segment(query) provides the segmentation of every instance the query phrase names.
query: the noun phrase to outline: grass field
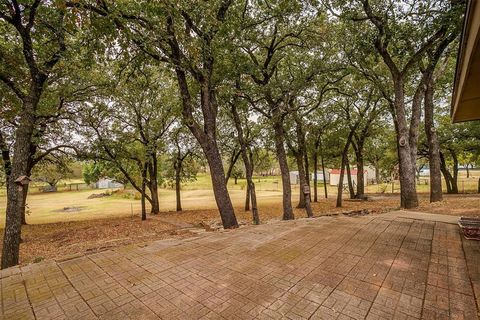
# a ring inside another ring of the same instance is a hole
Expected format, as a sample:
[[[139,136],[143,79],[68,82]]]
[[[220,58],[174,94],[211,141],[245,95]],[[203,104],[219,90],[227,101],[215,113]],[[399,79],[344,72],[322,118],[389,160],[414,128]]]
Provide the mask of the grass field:
[[[133,198],[115,195],[101,198],[87,199],[91,195],[105,192],[105,190],[86,190],[50,193],[37,192],[38,188],[32,188],[33,192],[30,193],[27,202],[27,221],[31,224],[37,224],[72,221],[81,221],[85,220],[118,217],[138,216],[140,212],[140,201]],[[215,209],[216,205],[209,175],[199,175],[197,181],[184,185],[182,192],[182,205],[184,210],[196,210]],[[281,191],[282,187],[280,177],[256,177],[255,181],[259,206],[266,207],[280,205],[282,195]],[[228,186],[230,191],[230,195],[234,206],[240,208],[244,205],[246,181],[240,178],[237,184],[231,179]],[[161,211],[174,211],[176,203],[174,190],[162,188],[159,192]],[[395,193],[399,192],[399,182],[392,184],[371,185],[366,188],[367,193],[381,193],[388,194],[392,192],[392,188]],[[472,192],[476,189],[479,178],[475,177],[469,179],[461,178],[459,185],[460,192],[465,189]],[[4,225],[4,215],[6,198],[4,194],[0,199],[0,226]],[[418,193],[428,193],[429,187],[426,183],[417,185]],[[299,185],[292,185],[293,193],[292,198],[294,205],[298,197]],[[336,196],[337,188],[333,186],[328,186],[328,192],[330,196]],[[323,197],[323,184],[318,185],[319,198]]]
[[[46,258],[63,258],[70,255],[82,254],[120,245],[138,245],[159,239],[193,236],[185,227],[211,225],[220,227],[220,220],[209,178],[205,175],[199,177],[198,181],[184,186],[182,193],[183,212],[175,212],[175,192],[170,189],[160,189],[161,214],[153,216],[149,214],[146,221],[140,221],[140,201],[131,196],[131,190],[122,191],[107,197],[88,199],[89,195],[106,192],[104,190],[86,190],[50,193],[31,192],[28,198],[28,225],[22,227],[22,244],[20,250],[21,264],[40,261]],[[350,201],[346,194],[343,208],[335,208],[336,187],[328,187],[329,199],[323,199],[323,185],[319,185],[319,203],[312,203],[314,216],[365,209],[374,214],[399,208],[399,194],[391,194],[391,185],[380,186],[376,185],[367,187],[372,194],[369,201]],[[420,203],[419,211],[453,215],[480,216],[480,195],[446,195],[445,200],[439,203],[430,204],[428,200],[428,185],[419,185]],[[255,179],[261,223],[281,219],[282,215],[282,200],[281,185],[278,177],[263,177]],[[240,179],[236,186],[232,180],[229,184],[230,194],[239,224],[251,224],[251,212],[244,211],[245,181]],[[5,199],[4,195],[0,200],[1,221],[0,226],[4,225]],[[298,186],[293,186],[292,204],[295,206],[298,200]],[[306,217],[305,209],[294,208],[295,218]],[[63,209],[75,207],[79,211]],[[4,233],[0,232],[0,243]],[[384,189],[385,194],[377,193]]]

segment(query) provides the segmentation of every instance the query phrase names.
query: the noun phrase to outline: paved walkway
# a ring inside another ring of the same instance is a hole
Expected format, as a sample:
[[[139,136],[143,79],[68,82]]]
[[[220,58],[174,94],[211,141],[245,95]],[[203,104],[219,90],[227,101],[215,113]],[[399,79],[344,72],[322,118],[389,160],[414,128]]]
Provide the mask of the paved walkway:
[[[144,247],[124,247],[63,261],[48,261],[20,268],[11,268],[1,272],[1,316],[7,319],[254,319],[478,319],[480,290],[480,242],[462,240],[457,225],[435,221],[435,217],[414,214],[410,217],[399,213],[351,218],[343,217],[329,217],[282,222],[226,232],[208,233],[193,239],[178,241],[159,241]]]

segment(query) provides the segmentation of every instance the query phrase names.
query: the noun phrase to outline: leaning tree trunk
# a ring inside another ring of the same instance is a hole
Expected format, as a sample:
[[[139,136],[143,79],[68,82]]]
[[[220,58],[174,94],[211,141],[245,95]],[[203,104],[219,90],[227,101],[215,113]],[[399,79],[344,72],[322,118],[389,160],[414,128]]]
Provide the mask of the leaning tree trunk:
[[[224,227],[226,229],[238,228],[238,223],[235,215],[233,206],[228,191],[221,156],[216,143],[217,142],[212,139],[202,145],[209,166],[214,194],[217,205],[220,211],[221,220]]]
[[[343,186],[344,175],[345,171],[346,162],[344,157],[342,155],[342,160],[340,173],[337,190],[337,196],[336,207],[342,207]]]
[[[205,155],[210,171],[215,200],[220,213],[223,227],[226,229],[238,228],[238,224],[227,186],[222,160],[216,140],[216,120],[218,109],[214,90],[209,82],[210,77],[204,78],[201,82],[201,99],[202,112],[204,120],[202,126],[195,120],[194,113],[194,107],[191,95],[189,90],[187,78],[184,70],[177,66],[175,70],[182,101],[182,112],[184,121],[200,145]],[[180,59],[180,49],[175,41],[170,41],[176,59]]]
[[[434,125],[433,110],[434,112],[433,97],[434,92],[433,83],[433,78],[431,78],[427,83],[424,100],[425,118],[425,130],[428,146],[428,151],[430,175],[430,202],[437,202],[443,200],[442,188],[440,150],[437,134]]]
[[[352,182],[352,178],[350,166],[349,160],[347,155],[346,170],[347,168],[347,180],[350,197],[350,199],[354,199],[355,198],[355,194],[354,187]]]
[[[15,180],[21,176],[28,174],[28,160],[30,156],[30,152],[34,127],[34,118],[35,102],[29,101],[24,104],[24,111],[17,130],[16,131],[14,147],[14,155],[12,161],[11,172],[8,179],[7,190],[7,199],[6,218],[3,243],[3,247],[1,267],[2,269],[13,266],[18,264],[19,260],[19,252],[21,237],[21,227],[22,219],[21,214],[25,209],[25,205],[23,187],[16,184]],[[35,100],[38,104],[38,99]]]
[[[291,185],[290,181],[288,164],[285,149],[284,143],[285,135],[283,125],[277,114],[276,118],[278,119],[273,119],[274,135],[275,144],[276,152],[280,168],[282,180],[283,196],[283,220],[289,220],[294,219],[294,215],[292,206],[291,201]]]
[[[443,153],[441,152],[439,152],[440,160],[440,169],[444,177],[447,191],[448,194],[452,194],[453,193],[452,186],[452,182],[453,178],[448,169],[446,165],[445,159]]]

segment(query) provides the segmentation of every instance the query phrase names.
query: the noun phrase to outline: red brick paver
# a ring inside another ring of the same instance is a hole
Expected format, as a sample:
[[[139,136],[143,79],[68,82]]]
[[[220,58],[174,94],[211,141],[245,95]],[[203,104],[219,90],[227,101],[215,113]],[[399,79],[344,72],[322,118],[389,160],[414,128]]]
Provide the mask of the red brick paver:
[[[480,285],[480,243],[462,239],[457,225],[411,216],[389,214],[354,218],[328,217],[274,223],[232,231],[210,233],[188,240],[159,241],[142,248],[129,246],[59,262],[49,261],[23,267],[4,270],[0,273],[1,319],[360,319],[479,319]]]

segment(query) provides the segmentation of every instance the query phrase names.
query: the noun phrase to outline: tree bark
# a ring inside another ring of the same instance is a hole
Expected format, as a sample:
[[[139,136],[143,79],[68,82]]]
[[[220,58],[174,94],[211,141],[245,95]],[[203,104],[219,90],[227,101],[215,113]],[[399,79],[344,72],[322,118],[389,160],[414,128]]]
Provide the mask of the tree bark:
[[[357,179],[356,194],[356,198],[360,199],[364,199],[365,197],[365,183],[364,168],[364,164],[363,151],[362,153],[363,146],[360,145],[362,144],[358,144],[357,147],[358,150],[355,152],[356,156],[357,172]]]
[[[313,154],[314,170],[314,175],[313,179],[314,189],[314,202],[318,202],[318,179],[317,175],[318,167],[318,139],[317,142],[316,141]]]
[[[310,171],[309,166],[310,166],[308,157],[308,153],[306,145],[306,143],[305,142],[304,149],[304,160],[305,172],[305,176],[306,182],[309,188],[310,188]],[[311,192],[309,192],[308,195],[308,197],[311,203]]]
[[[235,126],[237,131],[237,138],[239,142],[240,146],[240,152],[245,166],[247,185],[247,190],[245,207],[245,211],[249,210],[249,201],[251,198],[252,208],[252,220],[255,225],[259,225],[260,223],[258,211],[257,206],[256,194],[255,189],[255,185],[253,181],[253,155],[251,151],[250,153],[249,147],[245,139],[243,130],[241,120],[236,107],[235,100],[231,109]],[[239,83],[237,83],[237,87],[239,87]]]
[[[201,98],[202,112],[204,119],[203,128],[196,122],[193,115],[194,111],[192,102],[185,73],[181,67],[176,68],[177,79],[182,100],[182,111],[184,120],[186,124],[199,143],[206,157],[209,166],[214,194],[217,206],[219,210],[223,226],[226,229],[238,228],[238,223],[235,215],[233,206],[228,192],[224,170],[222,160],[216,140],[216,122],[217,108],[215,94],[213,90],[208,82],[202,82]],[[171,47],[176,51],[180,51],[178,44]]]
[[[424,101],[425,133],[427,138],[430,176],[430,202],[435,202],[442,201],[443,197],[441,173],[440,154],[440,150],[438,138],[434,124],[434,118],[433,111],[434,113],[433,94],[434,94],[433,79],[431,75],[426,84],[426,87]]]
[[[352,176],[350,167],[350,163],[347,154],[346,159],[347,179],[348,186],[350,197],[350,199],[354,199],[355,198],[355,194],[354,187],[352,180]]]
[[[142,171],[141,193],[141,219],[142,221],[146,220],[147,216],[146,213],[146,194],[147,178],[149,163],[147,163],[149,162],[145,163],[143,168]]]
[[[167,42],[170,49],[166,53],[173,61],[176,76],[182,103],[182,114],[184,122],[195,137],[202,149],[205,155],[209,166],[214,194],[217,206],[219,211],[223,226],[226,229],[238,228],[238,224],[227,187],[224,169],[216,138],[217,132],[217,126],[218,104],[216,98],[215,87],[212,80],[212,76],[214,72],[214,62],[213,51],[211,42],[214,36],[214,30],[207,31],[202,50],[202,60],[200,70],[197,67],[185,69],[184,61],[189,59],[182,54],[182,50],[181,45],[178,41],[173,16],[168,16],[166,20],[167,24],[166,30],[169,36]],[[189,88],[186,72],[190,73],[200,89],[199,99],[198,103],[194,103]],[[217,20],[221,25],[230,4],[228,4],[222,7],[217,16]],[[194,115],[198,104],[201,109],[203,123],[199,123]],[[187,61],[187,65],[194,62]]]
[[[247,179],[246,191],[245,200],[245,204],[244,209],[245,211],[249,211],[250,209],[250,186],[248,182],[248,176]]]
[[[229,166],[227,170],[226,177],[226,181],[227,185],[230,178],[234,167],[236,163],[237,162],[241,152],[239,149],[239,151],[233,150],[233,152],[230,159]],[[234,177],[235,181],[235,184],[237,184],[237,177]]]
[[[410,136],[409,129],[406,122],[406,118],[404,102],[404,94],[403,81],[398,79],[394,82],[395,92],[394,110],[395,112],[394,117],[397,140],[397,150],[399,161],[399,171],[400,189],[401,207],[407,209],[418,207],[418,199],[416,191],[415,170],[414,159],[412,159],[412,149],[410,145],[411,141]]]
[[[452,157],[453,161],[453,177],[451,183],[452,181],[452,192],[456,194],[458,194],[459,193],[458,188],[458,159],[456,153],[453,149],[449,149],[449,151]]]
[[[181,171],[182,167],[181,160],[177,158],[176,160],[175,169],[175,180],[176,200],[176,211],[182,211],[181,200]]]
[[[290,144],[289,145],[290,148],[295,157],[297,164],[299,175],[299,185],[300,189],[299,196],[299,202],[296,208],[305,208],[308,210],[305,199],[307,195],[303,190],[304,186],[309,186],[308,179],[308,175],[306,167],[307,163],[306,158],[306,147],[305,134],[303,129],[301,120],[299,118],[297,113],[293,111],[293,114],[296,126],[295,128],[297,144],[297,148]],[[310,193],[307,194],[310,196]]]
[[[158,214],[160,211],[159,206],[158,183],[158,167],[156,155],[152,155],[151,160],[151,161],[148,166],[149,174],[149,187],[151,195],[151,213],[154,214]]]
[[[28,174],[28,163],[32,142],[32,137],[34,129],[34,111],[39,100],[40,96],[33,94],[34,98],[31,97],[27,98],[23,105],[23,112],[16,133],[14,147],[14,156],[12,160],[11,172],[8,178],[7,191],[7,198],[6,219],[4,233],[1,268],[4,269],[18,264],[19,260],[19,252],[21,237],[22,211],[25,211],[25,200],[23,188],[16,184],[15,180],[20,177]]]
[[[26,210],[27,202],[26,202],[28,194],[29,186],[30,185],[26,185],[24,186],[23,187],[22,194],[24,205],[21,209],[20,215],[21,217],[21,224],[23,225],[27,225],[26,216]],[[30,174],[26,175],[29,176],[30,176]]]
[[[328,199],[327,183],[326,178],[326,174],[324,160],[323,150],[321,142],[321,139],[319,139],[319,144],[321,156],[321,160],[323,179],[324,189],[325,199]]]
[[[313,217],[313,213],[310,202],[310,187],[306,184],[304,185],[303,186],[304,190],[302,190],[299,192],[305,193],[306,189],[309,192],[305,194],[305,206],[308,219]]]
[[[297,207],[298,208],[306,208],[305,199],[305,194],[302,190],[303,186],[308,185],[306,180],[305,177],[305,172],[304,168],[303,155],[297,152],[295,156],[296,160],[299,174],[299,185],[300,189],[299,196],[299,201]]]
[[[440,169],[443,174],[446,184],[447,193],[450,194],[452,194],[453,193],[452,188],[452,182],[453,178],[450,173],[446,165],[445,159],[443,153],[441,152],[439,152],[440,160]]]
[[[275,146],[278,160],[280,168],[282,180],[283,198],[283,220],[289,220],[294,219],[294,215],[292,206],[291,201],[291,184],[289,175],[289,171],[286,153],[284,143],[285,139],[285,135],[283,125],[281,120],[278,114],[274,116],[273,121]]]
[[[336,207],[342,207],[343,187],[344,173],[346,164],[345,157],[344,158],[342,154],[342,158],[340,174],[338,183],[337,192],[337,196]]]
[[[348,158],[347,160],[348,152],[352,139],[353,135],[357,127],[359,122],[358,121],[350,131],[346,142],[346,143],[342,152],[341,169],[339,180],[338,189],[337,199],[336,203],[336,207],[341,207],[342,205],[343,187],[343,183],[345,167],[347,166]]]

